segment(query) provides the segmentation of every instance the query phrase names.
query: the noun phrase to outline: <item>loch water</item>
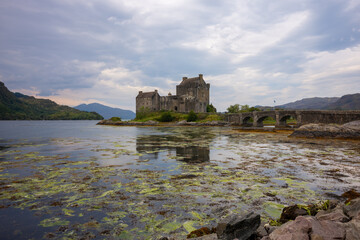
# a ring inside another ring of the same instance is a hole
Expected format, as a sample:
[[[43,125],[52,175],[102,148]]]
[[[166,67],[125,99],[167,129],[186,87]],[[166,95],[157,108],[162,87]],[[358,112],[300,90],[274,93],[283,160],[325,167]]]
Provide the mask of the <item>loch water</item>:
[[[0,121],[0,239],[154,239],[163,236],[174,236],[183,238],[194,229],[205,226],[214,227],[221,218],[233,213],[241,214],[253,211],[261,214],[263,220],[278,218],[284,206],[297,203],[307,204],[334,198],[351,189],[360,190],[360,145],[358,141],[292,139],[285,133],[258,133],[244,132],[228,127],[121,127],[96,125],[96,121]]]

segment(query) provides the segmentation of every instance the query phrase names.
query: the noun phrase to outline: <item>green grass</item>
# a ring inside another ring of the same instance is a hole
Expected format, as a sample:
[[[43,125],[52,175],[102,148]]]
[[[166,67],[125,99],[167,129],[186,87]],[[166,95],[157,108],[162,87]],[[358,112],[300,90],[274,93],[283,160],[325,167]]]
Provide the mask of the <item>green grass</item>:
[[[136,118],[131,121],[137,122],[158,121],[160,121],[163,114],[168,112],[161,111],[159,112],[153,112],[141,113],[140,118]],[[224,120],[222,116],[215,113],[196,113],[197,117],[198,117],[196,122],[202,122],[219,121]],[[188,114],[173,112],[169,112],[173,118],[172,122],[176,122],[185,120],[186,121],[188,117]]]

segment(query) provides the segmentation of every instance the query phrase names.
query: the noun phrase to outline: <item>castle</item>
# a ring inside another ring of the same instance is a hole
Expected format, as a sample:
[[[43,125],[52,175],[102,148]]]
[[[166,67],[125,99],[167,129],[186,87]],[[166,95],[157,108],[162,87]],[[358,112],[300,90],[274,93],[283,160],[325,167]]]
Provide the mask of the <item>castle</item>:
[[[143,110],[152,111],[156,111],[165,110],[186,113],[193,111],[197,113],[206,112],[207,108],[209,104],[209,93],[210,85],[205,82],[201,73],[198,77],[191,78],[183,77],[182,82],[176,86],[176,95],[172,95],[169,92],[168,96],[159,96],[157,89],[153,92],[144,92],[140,91],[136,98],[136,112],[145,111]]]

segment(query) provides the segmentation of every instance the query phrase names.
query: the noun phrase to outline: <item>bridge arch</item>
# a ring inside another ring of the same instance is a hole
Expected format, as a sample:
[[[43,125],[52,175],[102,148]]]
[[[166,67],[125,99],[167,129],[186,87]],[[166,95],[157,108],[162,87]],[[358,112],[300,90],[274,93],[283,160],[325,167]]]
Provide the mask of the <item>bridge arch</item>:
[[[288,123],[287,125],[287,120],[292,118],[296,120],[297,124],[298,122],[298,114],[297,116],[296,111],[291,111],[287,110],[289,111],[277,111],[276,114],[277,119],[276,123],[276,127],[289,127]]]
[[[256,127],[262,127],[264,126],[263,121],[267,118],[271,118],[275,120],[277,119],[274,111],[264,111],[262,112],[254,112],[254,121],[253,126]]]
[[[245,126],[251,126],[254,124],[252,123],[253,119],[252,116],[245,116],[242,120],[242,124],[240,125]]]

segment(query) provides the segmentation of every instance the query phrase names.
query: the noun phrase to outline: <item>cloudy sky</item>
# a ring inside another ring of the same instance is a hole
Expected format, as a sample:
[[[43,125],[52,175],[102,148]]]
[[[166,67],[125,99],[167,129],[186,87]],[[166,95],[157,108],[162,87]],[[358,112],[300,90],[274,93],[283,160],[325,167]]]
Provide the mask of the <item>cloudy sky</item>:
[[[281,104],[309,97],[331,97],[360,92],[360,0],[170,0],[0,0],[0,80],[11,90],[38,97],[49,98],[60,104],[74,106],[79,104],[96,102],[115,107],[135,110],[135,98],[139,90],[146,91],[159,90],[160,94],[174,93],[183,76],[193,77],[203,73],[205,81],[211,84],[210,92],[211,102],[222,112],[231,104],[268,105]]]

